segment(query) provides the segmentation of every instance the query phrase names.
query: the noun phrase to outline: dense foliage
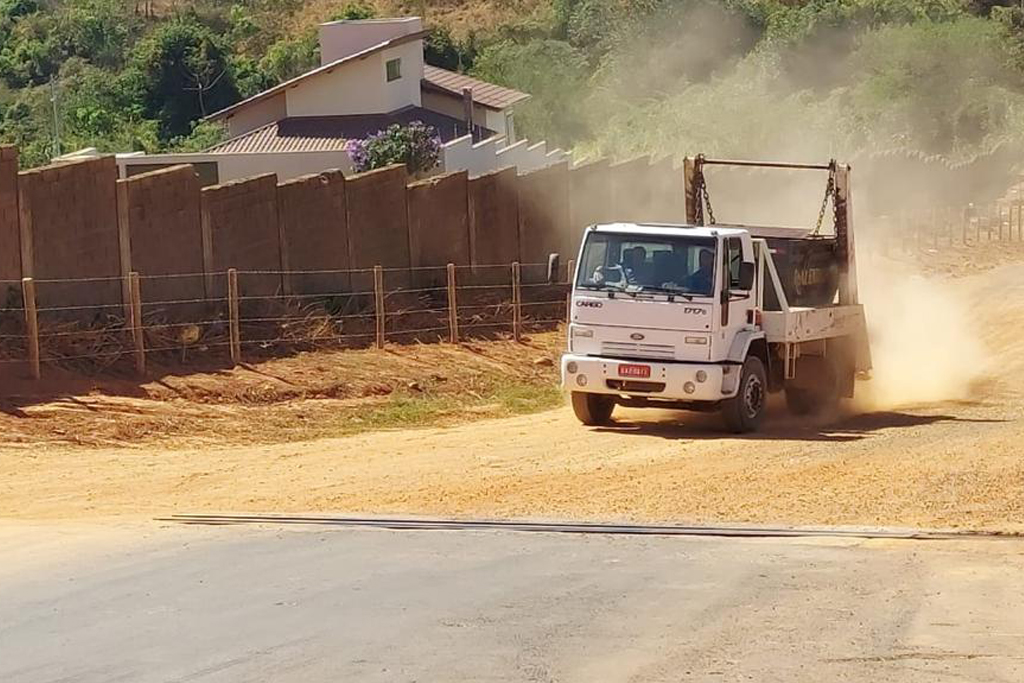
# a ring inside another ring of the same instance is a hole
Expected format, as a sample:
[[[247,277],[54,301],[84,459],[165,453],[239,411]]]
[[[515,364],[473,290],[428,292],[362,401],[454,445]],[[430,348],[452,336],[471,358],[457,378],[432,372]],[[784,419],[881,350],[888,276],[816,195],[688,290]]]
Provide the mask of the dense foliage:
[[[455,26],[436,26],[426,45],[427,61],[530,92],[534,97],[516,113],[521,133],[590,155],[679,154],[699,149],[722,154],[849,154],[863,150],[903,148],[960,160],[1024,136],[1024,15],[1017,0],[551,0],[546,9],[488,33],[453,33]],[[0,0],[0,140],[20,144],[25,165],[38,164],[61,151],[91,146],[108,151],[198,150],[218,141],[221,130],[198,122],[204,115],[307,70],[319,62],[315,21],[302,19],[303,0],[199,0],[155,11],[147,0]],[[365,5],[349,3],[331,18],[364,18],[373,14]]]
[[[861,151],[900,148],[960,160],[1022,137],[1021,115],[1024,110],[1024,18],[1017,2],[972,2],[965,0],[812,0],[804,3],[779,0],[554,0],[553,19],[545,33],[529,32],[492,43],[482,50],[474,68],[479,75],[530,90],[536,95],[523,121],[527,130],[588,155],[680,154],[699,150],[728,155],[853,155]]]

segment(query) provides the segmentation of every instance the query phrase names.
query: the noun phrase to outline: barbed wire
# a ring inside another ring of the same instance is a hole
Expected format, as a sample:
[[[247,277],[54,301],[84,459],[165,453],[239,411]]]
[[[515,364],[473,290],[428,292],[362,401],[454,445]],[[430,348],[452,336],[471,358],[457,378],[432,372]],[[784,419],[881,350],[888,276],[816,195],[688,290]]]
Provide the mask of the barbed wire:
[[[16,353],[30,355],[35,344],[40,364],[58,364],[92,360],[100,368],[150,354],[173,353],[191,354],[235,348],[329,348],[331,344],[363,345],[384,333],[384,339],[402,342],[410,338],[443,340],[452,334],[451,319],[455,315],[459,331],[488,330],[512,335],[517,327],[514,312],[564,304],[564,300],[516,301],[515,292],[567,286],[561,282],[524,282],[516,279],[514,266],[507,264],[455,265],[465,283],[417,278],[416,273],[446,274],[448,266],[424,266],[379,269],[392,279],[396,273],[406,272],[411,279],[385,285],[385,289],[360,287],[358,291],[284,292],[280,284],[273,293],[231,293],[224,281],[230,271],[154,274],[138,274],[143,293],[157,290],[159,281],[204,280],[201,291],[211,294],[154,300],[0,308],[2,314],[48,316],[33,333],[0,333],[0,340]],[[236,270],[243,288],[247,279],[262,276],[365,276],[376,271],[372,268],[287,270]],[[131,283],[127,275],[70,278],[48,278],[33,280],[37,284]],[[235,303],[296,305],[278,312],[272,308],[250,318],[238,314]],[[402,297],[429,302],[454,290],[456,295],[454,310],[449,305],[403,307]],[[84,316],[78,317],[82,328],[61,329],[63,317],[51,318],[51,314],[70,314],[69,323],[83,312],[95,317],[91,327]],[[207,314],[190,321],[187,313],[171,314],[176,306],[207,306]],[[525,312],[518,322],[522,328],[562,322],[551,317],[532,320]],[[178,331],[198,328],[211,339],[191,338],[177,343]],[[416,315],[427,316],[425,325],[402,330],[402,320]],[[378,311],[373,301],[352,305],[358,297],[383,298],[385,307]],[[475,279],[467,271],[477,274],[500,269],[504,276]],[[144,318],[138,327],[131,325],[131,309],[141,310]],[[29,358],[0,358],[0,364],[28,364]],[[341,327],[345,321],[357,321],[357,331],[350,332]],[[545,263],[522,263],[519,269],[548,267]],[[384,320],[384,329],[373,329],[373,321]],[[21,285],[21,280],[0,280],[8,285]],[[216,280],[218,292],[210,291],[209,282]],[[143,346],[135,348],[140,331]],[[244,339],[246,331],[259,339]],[[161,316],[179,316],[162,321]],[[145,346],[149,340],[159,345]]]

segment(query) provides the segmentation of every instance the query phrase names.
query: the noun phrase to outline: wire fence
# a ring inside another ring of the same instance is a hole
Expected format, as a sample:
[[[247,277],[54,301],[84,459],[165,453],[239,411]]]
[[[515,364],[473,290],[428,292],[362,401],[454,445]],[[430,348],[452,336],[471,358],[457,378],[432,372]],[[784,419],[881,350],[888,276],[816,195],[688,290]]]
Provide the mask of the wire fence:
[[[873,222],[873,246],[887,255],[898,252],[910,252],[956,246],[973,246],[990,243],[1001,243],[1024,242],[1024,199],[1004,199],[998,201],[976,204],[969,204],[961,209],[950,207],[883,216]]]
[[[298,271],[227,270],[218,272],[157,275],[132,273],[122,278],[26,279],[0,283],[7,286],[7,300],[0,309],[0,366],[23,364],[38,379],[47,365],[94,371],[120,365],[143,376],[151,363],[224,362],[238,363],[284,353],[329,348],[384,348],[387,343],[461,342],[468,339],[505,338],[520,340],[528,333],[556,328],[567,316],[570,264],[555,272],[545,263],[399,268]],[[94,283],[117,283],[119,296],[111,296],[109,289],[89,289]],[[309,291],[292,291],[295,283],[312,275],[320,279],[302,281]],[[90,292],[106,291],[104,299],[92,301]],[[291,287],[273,286],[273,282],[291,282]]]

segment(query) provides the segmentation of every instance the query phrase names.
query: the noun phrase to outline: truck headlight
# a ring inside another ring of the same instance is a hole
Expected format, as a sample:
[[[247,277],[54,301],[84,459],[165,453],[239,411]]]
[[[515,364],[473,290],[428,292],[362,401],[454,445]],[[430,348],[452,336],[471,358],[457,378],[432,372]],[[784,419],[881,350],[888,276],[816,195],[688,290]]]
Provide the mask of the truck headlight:
[[[696,391],[696,387],[694,383],[688,381],[683,385],[684,392],[688,394],[692,394]]]
[[[574,361],[569,361],[566,365],[566,371],[571,374],[575,374],[578,369],[578,364]]]
[[[583,338],[593,338],[595,332],[591,329],[586,329],[575,327],[573,329],[573,336]]]
[[[703,345],[707,345],[708,341],[706,337],[699,337],[687,336],[684,340],[686,344]]]
[[[704,383],[707,379],[707,374],[704,370],[699,370],[696,374],[696,379],[698,383]]]

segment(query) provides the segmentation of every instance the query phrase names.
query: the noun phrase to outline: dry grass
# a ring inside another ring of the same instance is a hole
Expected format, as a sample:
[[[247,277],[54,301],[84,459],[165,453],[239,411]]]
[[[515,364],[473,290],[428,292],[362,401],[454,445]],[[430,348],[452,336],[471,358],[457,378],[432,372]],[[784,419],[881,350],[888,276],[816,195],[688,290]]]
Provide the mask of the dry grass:
[[[414,15],[423,16],[429,26],[445,26],[457,37],[464,37],[471,32],[490,32],[505,24],[514,23],[536,16],[549,10],[551,4],[543,0],[426,0],[422,2],[415,0],[364,0],[363,4],[372,7],[379,17]],[[297,31],[322,22],[339,11],[340,4],[333,0],[313,0],[306,3],[302,9],[292,17],[292,28]]]

